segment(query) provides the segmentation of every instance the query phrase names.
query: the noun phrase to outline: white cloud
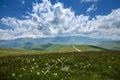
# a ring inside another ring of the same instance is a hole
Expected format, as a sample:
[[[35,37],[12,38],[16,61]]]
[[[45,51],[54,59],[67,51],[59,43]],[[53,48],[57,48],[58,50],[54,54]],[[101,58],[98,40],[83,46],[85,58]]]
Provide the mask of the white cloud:
[[[94,4],[90,6],[87,10],[88,13],[96,10],[98,8],[94,5],[96,4]]]
[[[20,2],[23,4],[25,4],[25,1],[23,0]]]
[[[13,33],[13,31],[11,30],[4,30],[0,29],[0,40],[1,40],[13,39],[14,38]]]
[[[94,18],[93,17],[90,21],[89,16],[81,15],[75,16],[74,12],[69,8],[64,8],[64,6],[62,3],[58,2],[53,5],[52,5],[50,1],[46,0],[43,0],[43,3],[34,3],[32,13],[26,16],[27,18],[23,20],[20,20],[15,18],[9,17],[0,19],[2,23],[12,28],[13,29],[9,29],[5,30],[0,29],[0,39],[12,39],[30,37],[34,38],[41,37],[46,37],[63,36],[85,36],[95,38],[99,38],[116,39],[120,39],[120,20],[119,15],[120,17],[120,9],[113,10],[111,13],[105,16],[103,16],[99,15]]]
[[[98,0],[80,0],[83,2],[98,2]]]
[[[98,2],[98,0],[81,0],[81,2]]]

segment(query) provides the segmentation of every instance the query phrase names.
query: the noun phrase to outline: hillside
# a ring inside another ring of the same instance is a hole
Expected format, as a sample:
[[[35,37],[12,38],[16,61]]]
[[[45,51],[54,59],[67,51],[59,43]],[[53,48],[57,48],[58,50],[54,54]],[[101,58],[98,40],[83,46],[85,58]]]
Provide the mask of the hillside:
[[[0,40],[0,47],[5,48],[24,48],[28,49],[29,48],[30,49],[32,47],[38,47],[36,46],[41,47],[39,45],[50,43],[55,44],[96,44],[101,40],[95,39],[84,37],[80,37],[74,36],[70,37],[66,36],[68,37],[53,37],[39,38],[21,38],[13,40]]]
[[[39,47],[37,46],[28,50],[24,49],[18,49],[4,48],[0,48],[0,56],[17,55],[21,55],[36,54],[40,54],[55,53],[65,53],[78,52],[78,51],[73,48],[72,45],[68,45],[54,44],[42,44],[44,45],[39,45]],[[83,52],[94,51],[103,51],[107,49],[101,49],[103,48],[88,45],[74,45],[75,47],[79,49]]]
[[[89,45],[76,45],[76,49],[77,48],[84,52],[91,51],[104,51],[109,49],[107,49],[95,46]]]
[[[85,37],[81,37],[73,36],[71,37],[52,37],[48,38],[50,37],[44,38],[34,38],[36,39],[32,38],[21,38],[13,40],[0,40],[0,47],[3,48],[11,48],[20,49],[35,50],[51,50],[49,49],[53,48],[57,47],[56,48],[60,47],[60,45],[63,47],[65,47],[61,45],[95,45],[91,47],[98,46],[102,48],[114,50],[120,50],[120,41],[106,40],[96,39]],[[89,46],[88,48],[88,52],[89,50]],[[58,43],[59,45],[59,46],[57,45]],[[87,46],[84,46],[86,47],[87,47]]]
[[[120,52],[120,41],[102,41],[104,42],[100,42],[99,45],[100,47],[113,50],[119,50]]]

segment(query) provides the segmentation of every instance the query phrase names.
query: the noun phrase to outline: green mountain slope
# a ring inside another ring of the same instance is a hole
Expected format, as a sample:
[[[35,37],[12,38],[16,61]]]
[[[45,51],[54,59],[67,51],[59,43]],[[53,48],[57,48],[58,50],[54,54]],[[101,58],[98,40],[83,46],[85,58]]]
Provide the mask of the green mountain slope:
[[[88,45],[76,45],[76,48],[80,49],[82,51],[99,51],[108,50],[100,47]]]
[[[75,52],[79,52],[73,48],[72,45],[67,45],[53,44],[48,44],[44,45],[46,44],[40,46],[39,44],[39,48],[37,45],[36,49],[37,47],[37,51],[35,48],[31,48],[32,50],[18,49],[3,48],[0,48],[0,56],[17,55],[24,55],[28,54],[26,55],[31,54],[40,54],[55,53],[64,53]],[[87,45],[74,45],[75,47],[79,49],[83,52],[92,51],[101,51],[106,50],[99,47]],[[40,51],[39,49],[40,47]]]
[[[63,45],[55,44],[51,46],[44,50],[51,51],[64,52],[75,52],[77,51],[73,49],[71,45]]]
[[[47,43],[49,44],[45,44],[37,46],[32,47],[31,49],[36,50],[46,51],[50,51],[53,52],[51,51],[56,52],[76,52],[76,50],[72,47],[73,45],[69,45],[57,44],[53,44]],[[88,45],[74,45],[75,47],[81,50],[82,51],[102,51],[107,49],[105,49],[100,47]]]
[[[113,50],[119,50],[120,52],[120,41],[110,41],[104,42],[106,41],[102,42],[100,43],[102,44],[99,44],[100,47]]]

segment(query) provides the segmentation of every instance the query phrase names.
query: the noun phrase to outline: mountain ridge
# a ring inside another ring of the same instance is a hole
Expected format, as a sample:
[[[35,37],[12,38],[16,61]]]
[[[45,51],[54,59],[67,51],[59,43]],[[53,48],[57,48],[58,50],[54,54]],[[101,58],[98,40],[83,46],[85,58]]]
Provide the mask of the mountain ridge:
[[[43,46],[54,44],[61,44],[66,45],[66,44],[70,45],[74,44],[72,45],[88,45],[97,46],[103,48],[117,50],[120,50],[120,45],[118,45],[120,42],[120,41],[107,40],[99,39],[90,38],[86,37],[76,36],[69,37],[70,36],[66,37],[55,37],[39,38],[21,38],[13,40],[0,40],[0,47],[3,48],[16,48],[29,49],[33,48],[37,50],[37,49],[39,50],[43,50]],[[114,46],[110,48],[109,47],[109,45],[107,44],[113,44],[110,46]]]

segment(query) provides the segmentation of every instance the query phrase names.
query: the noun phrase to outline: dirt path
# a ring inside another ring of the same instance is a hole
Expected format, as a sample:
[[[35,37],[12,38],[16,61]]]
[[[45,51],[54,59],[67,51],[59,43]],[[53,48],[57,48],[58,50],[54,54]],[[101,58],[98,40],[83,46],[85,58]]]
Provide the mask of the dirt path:
[[[79,52],[83,52],[81,50],[72,45],[72,48]]]

